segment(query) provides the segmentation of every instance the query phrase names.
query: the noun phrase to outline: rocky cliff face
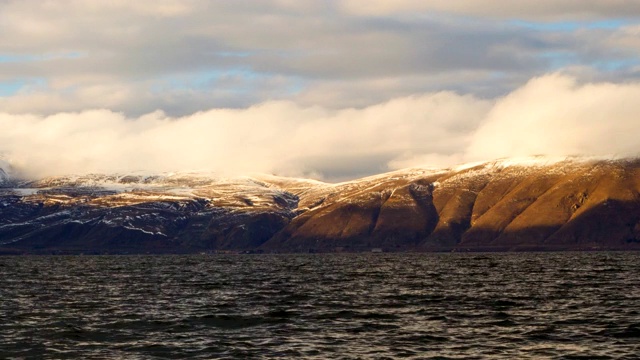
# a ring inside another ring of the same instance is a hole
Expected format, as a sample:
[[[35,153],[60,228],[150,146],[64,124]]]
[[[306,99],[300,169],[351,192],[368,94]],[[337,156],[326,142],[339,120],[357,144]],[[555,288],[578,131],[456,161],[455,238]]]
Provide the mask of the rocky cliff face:
[[[265,176],[237,179],[219,179],[211,176],[188,174],[157,176],[94,176],[54,178],[22,182],[6,179],[0,193],[0,251],[7,253],[39,252],[138,253],[233,251],[298,252],[368,251],[378,248],[388,251],[504,251],[551,250],[640,249],[640,160],[605,160],[528,158],[519,161],[503,160],[442,170],[409,169],[338,184],[328,184],[316,181]]]

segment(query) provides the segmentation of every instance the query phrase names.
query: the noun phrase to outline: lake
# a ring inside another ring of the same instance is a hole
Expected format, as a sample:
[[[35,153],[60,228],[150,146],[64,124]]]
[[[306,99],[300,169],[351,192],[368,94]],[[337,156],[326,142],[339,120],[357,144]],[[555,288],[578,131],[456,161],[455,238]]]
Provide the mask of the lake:
[[[0,257],[0,358],[124,358],[131,359],[186,358],[393,358],[440,359],[531,358],[585,359],[634,358],[640,353],[640,253],[593,252],[585,253],[361,254],[139,256],[42,256]]]

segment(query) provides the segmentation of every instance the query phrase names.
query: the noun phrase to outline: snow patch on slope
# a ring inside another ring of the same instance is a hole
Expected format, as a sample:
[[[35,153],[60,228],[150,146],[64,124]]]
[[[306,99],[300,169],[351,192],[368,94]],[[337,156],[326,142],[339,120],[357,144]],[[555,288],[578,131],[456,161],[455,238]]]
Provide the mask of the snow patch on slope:
[[[502,158],[492,161],[485,161],[462,164],[451,168],[451,170],[458,172],[480,166],[483,166],[488,169],[503,169],[509,167],[542,167],[556,164],[565,161],[575,158],[567,157],[529,156],[531,157]]]
[[[510,167],[543,167],[555,165],[562,163],[573,164],[583,164],[591,162],[606,161],[617,161],[627,159],[632,159],[622,156],[611,155],[607,156],[555,156],[537,155],[535,156],[504,158],[488,161],[482,161],[466,163],[449,168],[449,170],[459,172],[473,168],[482,166],[488,169],[504,169]]]

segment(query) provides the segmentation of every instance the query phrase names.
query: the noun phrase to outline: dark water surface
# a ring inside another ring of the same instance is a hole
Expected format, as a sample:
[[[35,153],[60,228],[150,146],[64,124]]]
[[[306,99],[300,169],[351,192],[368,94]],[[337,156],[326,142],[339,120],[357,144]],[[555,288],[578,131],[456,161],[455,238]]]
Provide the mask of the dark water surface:
[[[0,358],[124,358],[131,359],[176,358],[460,358],[469,359],[502,358],[515,359],[538,358],[581,359],[640,358],[640,253],[523,253],[515,254],[402,254],[143,256],[0,257]]]

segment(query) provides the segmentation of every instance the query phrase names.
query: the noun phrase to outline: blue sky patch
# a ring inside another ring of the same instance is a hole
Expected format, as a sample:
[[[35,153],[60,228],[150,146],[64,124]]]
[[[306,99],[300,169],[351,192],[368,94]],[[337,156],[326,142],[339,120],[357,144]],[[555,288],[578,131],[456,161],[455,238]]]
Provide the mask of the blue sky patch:
[[[59,59],[75,59],[80,58],[86,56],[86,54],[79,52],[70,52],[68,53],[46,54],[22,54],[0,53],[0,64],[5,63],[16,63],[35,62],[52,60]]]
[[[11,96],[17,94],[21,90],[28,87],[30,88],[35,87],[44,86],[46,83],[45,79],[37,79],[34,78],[30,79],[21,79],[9,81],[0,81],[0,97],[6,97]]]

